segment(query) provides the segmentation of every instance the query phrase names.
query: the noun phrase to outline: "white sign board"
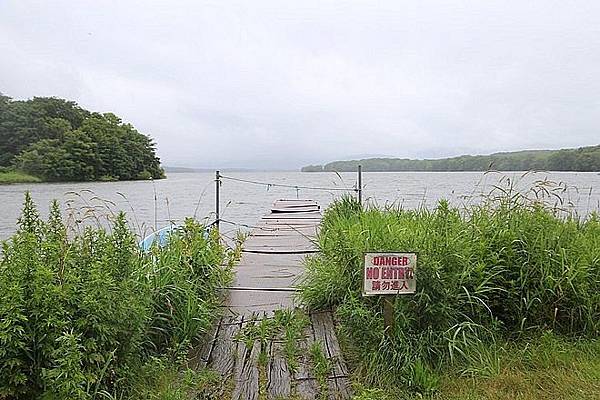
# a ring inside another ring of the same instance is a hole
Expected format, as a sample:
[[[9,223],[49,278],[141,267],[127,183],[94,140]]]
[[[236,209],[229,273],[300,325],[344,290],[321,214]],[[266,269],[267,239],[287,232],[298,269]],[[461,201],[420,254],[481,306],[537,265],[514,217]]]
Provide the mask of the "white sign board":
[[[402,294],[408,294],[415,293],[416,289],[416,279],[415,275],[417,263],[417,255],[414,253],[365,253],[363,288],[363,296]]]

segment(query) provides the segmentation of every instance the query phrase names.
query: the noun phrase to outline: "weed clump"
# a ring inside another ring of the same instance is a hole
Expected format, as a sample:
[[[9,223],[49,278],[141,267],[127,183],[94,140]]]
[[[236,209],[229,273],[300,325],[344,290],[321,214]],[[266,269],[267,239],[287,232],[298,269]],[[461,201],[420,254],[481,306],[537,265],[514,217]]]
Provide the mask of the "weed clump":
[[[495,372],[497,359],[490,351],[501,341],[538,337],[548,331],[571,337],[596,337],[600,331],[600,222],[596,214],[585,219],[562,215],[538,202],[524,201],[523,197],[508,192],[466,209],[454,207],[442,200],[435,209],[362,208],[349,197],[336,202],[326,211],[318,239],[320,254],[307,259],[307,272],[301,288],[303,300],[313,308],[334,307],[341,323],[340,332],[350,350],[348,355],[363,383],[386,385],[401,385],[426,394],[439,386],[437,371],[450,367],[469,374],[475,364]],[[361,297],[364,252],[418,252],[417,291],[414,295],[395,296],[395,331],[384,335],[381,297]]]
[[[151,366],[177,363],[199,336],[209,328],[219,300],[218,291],[231,277],[231,270],[222,266],[231,254],[219,241],[215,233],[206,236],[204,227],[189,219],[163,249],[156,248],[149,254],[142,252],[128,227],[123,212],[117,216],[111,230],[87,228],[81,236],[68,237],[57,202],[53,203],[48,221],[42,221],[28,193],[17,233],[3,245],[0,261],[0,398],[48,398],[91,399],[99,396],[119,398],[133,394],[137,377],[146,375]]]

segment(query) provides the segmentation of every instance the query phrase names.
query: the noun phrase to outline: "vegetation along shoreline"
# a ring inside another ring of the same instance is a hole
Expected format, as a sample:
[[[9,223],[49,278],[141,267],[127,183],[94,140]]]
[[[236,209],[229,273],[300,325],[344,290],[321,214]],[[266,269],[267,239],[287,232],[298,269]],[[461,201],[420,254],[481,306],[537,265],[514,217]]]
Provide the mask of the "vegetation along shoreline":
[[[600,171],[600,145],[572,149],[550,150],[531,150],[495,153],[488,155],[464,155],[456,157],[437,159],[376,158],[369,158],[357,160],[335,161],[322,165],[309,165],[302,168],[301,172],[316,172],[329,171],[346,172],[355,171],[358,165],[362,165],[363,171],[376,172],[402,172],[406,171],[423,172],[451,172],[472,171],[472,172],[493,170],[502,171],[518,171],[541,170],[549,171],[594,172]]]
[[[499,187],[481,204],[457,208],[442,200],[435,208],[403,209],[399,207],[362,206],[350,196],[336,201],[325,211],[318,240],[319,253],[308,257],[300,297],[311,310],[334,310],[345,359],[349,361],[353,381],[359,400],[385,400],[427,398],[443,400],[456,399],[597,399],[600,392],[600,342],[598,338],[600,327],[600,221],[596,212],[584,218],[556,208],[542,197],[519,192],[510,187]],[[362,296],[363,262],[365,253],[408,250],[419,253],[419,264],[416,269],[417,289],[414,294],[392,297],[394,328],[386,328],[382,311],[384,296]],[[549,190],[548,199],[556,193]]]

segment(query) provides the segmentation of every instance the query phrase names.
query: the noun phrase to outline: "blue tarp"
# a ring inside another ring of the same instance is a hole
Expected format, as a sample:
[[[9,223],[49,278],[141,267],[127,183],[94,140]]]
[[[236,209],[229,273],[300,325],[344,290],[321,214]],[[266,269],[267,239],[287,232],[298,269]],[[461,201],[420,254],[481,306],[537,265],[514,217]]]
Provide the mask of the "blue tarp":
[[[164,247],[168,242],[168,238],[170,234],[177,227],[173,226],[169,226],[161,229],[149,235],[145,238],[139,243],[140,248],[144,251],[148,251],[156,241],[159,247]]]

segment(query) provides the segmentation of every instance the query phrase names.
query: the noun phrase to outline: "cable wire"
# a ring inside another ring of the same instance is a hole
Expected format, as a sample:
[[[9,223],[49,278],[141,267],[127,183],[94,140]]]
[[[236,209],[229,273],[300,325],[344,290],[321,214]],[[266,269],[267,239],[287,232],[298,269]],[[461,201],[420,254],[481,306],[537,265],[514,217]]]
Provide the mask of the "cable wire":
[[[220,178],[235,181],[252,184],[270,187],[280,187],[298,189],[312,190],[333,191],[358,191],[357,187],[350,188],[346,188],[334,187],[330,188],[322,187],[314,187],[297,185],[293,185],[273,183],[264,182],[249,180],[221,175],[220,174]]]

